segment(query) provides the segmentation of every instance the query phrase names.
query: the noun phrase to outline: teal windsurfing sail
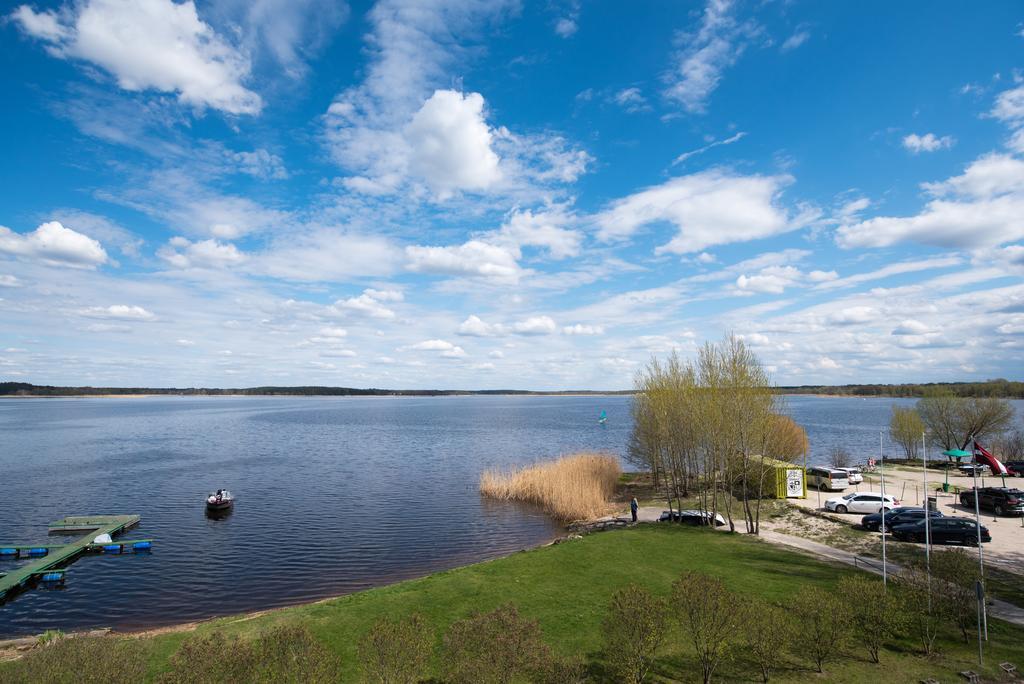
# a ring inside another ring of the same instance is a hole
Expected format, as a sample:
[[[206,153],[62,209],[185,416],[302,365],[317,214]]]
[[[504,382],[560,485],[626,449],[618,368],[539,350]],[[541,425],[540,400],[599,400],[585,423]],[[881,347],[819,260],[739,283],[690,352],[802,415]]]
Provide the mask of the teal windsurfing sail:
[[[605,410],[602,410],[598,421],[599,424],[603,425],[606,423],[607,419],[607,415]]]

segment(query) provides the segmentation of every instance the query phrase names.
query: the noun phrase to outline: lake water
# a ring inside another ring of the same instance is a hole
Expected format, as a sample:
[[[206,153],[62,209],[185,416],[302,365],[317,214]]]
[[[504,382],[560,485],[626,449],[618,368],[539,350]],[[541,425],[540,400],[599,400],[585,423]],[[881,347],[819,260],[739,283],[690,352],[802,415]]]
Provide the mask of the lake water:
[[[85,557],[70,566],[63,590],[29,589],[0,606],[0,636],[104,626],[125,629],[168,624],[324,598],[493,557],[549,541],[561,529],[534,507],[485,501],[476,490],[483,469],[529,462],[579,450],[624,452],[630,428],[629,397],[471,397],[421,398],[280,398],[252,397],[0,400],[0,543],[46,542],[47,523],[68,515],[138,513],[143,521],[129,536],[157,539],[153,554]],[[788,412],[808,430],[815,463],[837,444],[864,458],[878,454],[878,431],[887,425],[890,405],[912,401],[795,396],[786,399]],[[204,495],[224,485],[239,497],[233,514],[219,521],[205,517]],[[607,411],[607,426],[596,424],[601,410]]]

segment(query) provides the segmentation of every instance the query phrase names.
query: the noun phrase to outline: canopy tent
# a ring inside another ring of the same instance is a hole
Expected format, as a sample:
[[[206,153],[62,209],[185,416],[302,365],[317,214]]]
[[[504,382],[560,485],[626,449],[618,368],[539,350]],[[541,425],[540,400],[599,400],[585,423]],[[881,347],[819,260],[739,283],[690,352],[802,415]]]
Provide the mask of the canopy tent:
[[[958,463],[961,458],[969,457],[973,456],[972,452],[959,449],[948,449],[950,450],[943,451],[942,454],[948,457],[957,459]]]

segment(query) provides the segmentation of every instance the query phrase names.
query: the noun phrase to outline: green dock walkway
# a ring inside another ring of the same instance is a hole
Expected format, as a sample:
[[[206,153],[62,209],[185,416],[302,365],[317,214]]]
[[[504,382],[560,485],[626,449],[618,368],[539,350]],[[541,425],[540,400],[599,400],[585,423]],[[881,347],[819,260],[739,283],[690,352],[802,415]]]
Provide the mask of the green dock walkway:
[[[107,545],[93,543],[97,535],[108,534],[112,537],[138,524],[140,515],[124,515],[120,516],[70,516],[49,524],[49,534],[85,533],[77,540],[61,545],[48,544],[26,545],[0,543],[0,549],[28,550],[33,549],[47,549],[47,554],[27,564],[13,569],[5,573],[0,568],[0,600],[4,599],[8,594],[26,585],[35,577],[51,572],[62,573],[60,566],[69,563],[88,550],[93,550]],[[109,544],[121,546],[149,540],[120,541],[116,539]]]

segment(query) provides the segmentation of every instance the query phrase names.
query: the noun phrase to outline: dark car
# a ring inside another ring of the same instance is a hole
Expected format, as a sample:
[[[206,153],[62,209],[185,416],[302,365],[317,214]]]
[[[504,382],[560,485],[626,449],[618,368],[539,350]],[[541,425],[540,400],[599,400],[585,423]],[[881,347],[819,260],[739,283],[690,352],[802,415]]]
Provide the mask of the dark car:
[[[1020,477],[1024,477],[1024,461],[1008,461],[1004,463],[1010,475]]]
[[[952,517],[930,518],[930,537],[933,544],[978,545],[978,528],[975,521],[966,518]],[[899,525],[892,529],[894,538],[901,541],[918,542],[924,542],[926,535],[925,521],[923,519],[915,523]],[[981,542],[991,542],[991,537],[989,530],[981,525]]]
[[[923,520],[925,513],[925,509],[920,507],[900,507],[886,513],[885,518],[885,523],[887,531],[891,531],[896,525],[903,524],[907,524]],[[882,515],[879,513],[875,513],[864,516],[861,521],[861,525],[866,529],[872,531],[876,531],[880,530],[882,522]],[[942,513],[934,509],[931,513],[933,518],[942,517]]]
[[[976,490],[979,492],[978,507],[987,510],[991,510],[997,515],[1017,515],[1024,514],[1024,491],[1015,488],[999,487],[983,487]],[[975,489],[962,492],[959,497],[961,505],[970,508],[975,508]]]
[[[709,511],[691,510],[675,510],[673,511],[663,511],[658,521],[664,522],[669,521],[680,522],[684,524],[697,525],[710,525],[713,519],[715,526],[723,526],[727,523],[722,516],[718,514],[713,514]]]

